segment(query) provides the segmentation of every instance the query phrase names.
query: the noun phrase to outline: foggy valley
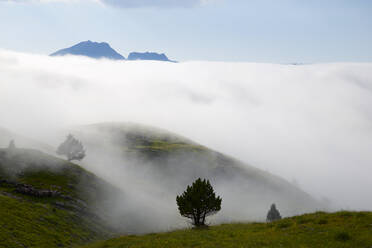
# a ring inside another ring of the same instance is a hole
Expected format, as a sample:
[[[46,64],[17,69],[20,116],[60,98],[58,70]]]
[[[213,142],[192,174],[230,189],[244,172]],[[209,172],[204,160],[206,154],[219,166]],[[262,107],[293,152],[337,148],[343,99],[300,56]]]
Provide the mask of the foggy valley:
[[[372,32],[372,1],[360,0],[310,1],[276,0],[0,0],[0,248],[230,248],[276,248],[280,247],[325,248],[372,248]]]
[[[137,123],[170,131],[196,143],[240,160],[239,166],[258,169],[281,177],[308,193],[320,204],[312,209],[316,208],[367,210],[372,208],[372,200],[369,196],[372,185],[369,149],[372,145],[371,106],[372,69],[370,64],[344,63],[297,65],[195,61],[175,64],[147,61],[123,61],[97,60],[81,57],[50,57],[0,50],[0,124],[4,128],[34,141],[22,144],[23,140],[14,138],[19,147],[38,148],[53,154],[57,146],[70,131],[85,125],[100,123]],[[81,165],[136,198],[141,204],[151,208],[157,203],[159,213],[144,218],[150,219],[156,216],[167,216],[174,220],[155,224],[152,230],[175,227],[184,222],[177,214],[174,198],[195,176],[187,174],[196,171],[203,171],[206,161],[200,160],[200,169],[191,168],[199,163],[197,158],[187,170],[180,169],[169,175],[155,171],[151,166],[138,167],[138,161],[120,155],[111,149],[109,155],[100,152],[92,152],[87,142],[87,156]],[[223,203],[227,207],[215,221],[258,220],[264,219],[266,209],[244,210],[254,203],[247,197],[247,202],[234,206],[234,197],[229,195]],[[227,186],[222,181],[215,187],[218,193],[237,191],[244,194],[246,181],[234,176]],[[171,205],[151,200],[151,195],[160,194]],[[0,137],[1,146],[7,147],[11,135]],[[171,177],[176,176],[176,182],[184,182],[177,187]],[[96,146],[106,139],[96,138]],[[31,147],[36,141],[46,145]],[[182,160],[185,168],[189,156]],[[261,205],[270,204],[272,200],[268,199]],[[288,209],[287,215],[296,214]],[[181,163],[175,159],[171,164]],[[262,216],[254,216],[262,211]],[[110,140],[105,145],[110,146]],[[144,208],[144,212],[151,210]]]

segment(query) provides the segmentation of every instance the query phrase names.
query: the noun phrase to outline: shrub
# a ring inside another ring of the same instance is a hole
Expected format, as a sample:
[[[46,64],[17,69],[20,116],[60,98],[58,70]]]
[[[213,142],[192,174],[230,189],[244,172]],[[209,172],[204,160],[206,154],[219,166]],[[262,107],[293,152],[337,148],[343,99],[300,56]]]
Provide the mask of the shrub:
[[[271,222],[273,221],[280,220],[282,218],[279,211],[276,208],[275,204],[272,204],[270,210],[268,211],[267,218],[267,222]]]
[[[176,197],[177,204],[181,215],[187,218],[192,219],[192,224],[197,227],[205,226],[205,221],[206,217],[216,213],[221,209],[221,205],[222,199],[218,196],[217,198],[214,192],[213,188],[208,180],[199,178],[192,185],[187,187],[186,191],[181,195]]]
[[[324,219],[320,219],[318,222],[318,224],[323,225],[328,223],[328,220]]]
[[[335,239],[338,241],[344,242],[347,241],[351,239],[351,237],[348,232],[344,231],[340,231],[342,232],[338,232],[335,236]]]
[[[58,148],[56,153],[59,155],[63,155],[66,156],[68,161],[77,160],[82,160],[85,156],[85,150],[81,142],[73,137],[70,133],[66,139]]]

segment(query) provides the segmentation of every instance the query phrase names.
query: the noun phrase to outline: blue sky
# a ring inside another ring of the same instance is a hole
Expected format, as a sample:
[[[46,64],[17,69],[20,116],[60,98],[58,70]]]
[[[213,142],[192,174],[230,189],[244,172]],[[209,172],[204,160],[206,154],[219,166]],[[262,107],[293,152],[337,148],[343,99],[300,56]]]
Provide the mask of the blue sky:
[[[130,51],[146,51],[165,52],[170,58],[182,61],[195,60],[239,61],[281,63],[301,62],[305,63],[324,62],[372,62],[372,1],[368,0],[210,0],[59,0],[0,0],[0,48],[33,53],[47,54],[85,40],[106,41],[115,49],[126,57]]]

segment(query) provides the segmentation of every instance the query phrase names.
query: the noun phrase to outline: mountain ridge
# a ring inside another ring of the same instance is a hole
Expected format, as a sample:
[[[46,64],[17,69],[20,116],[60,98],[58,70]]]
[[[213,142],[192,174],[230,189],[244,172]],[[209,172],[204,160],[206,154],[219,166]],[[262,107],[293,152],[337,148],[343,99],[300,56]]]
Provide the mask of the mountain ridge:
[[[170,60],[164,53],[158,54],[160,53],[150,52],[131,52],[128,56],[128,60],[152,60],[170,62],[175,62],[177,61]]]
[[[72,46],[68,48],[61,49],[49,55],[52,56],[77,55],[90,57],[95,59],[106,58],[116,60],[125,60],[125,57],[124,57],[113,49],[108,43],[104,42],[98,43],[100,42],[93,42],[89,40],[88,41],[84,41]]]
[[[69,55],[84,56],[96,59],[102,59],[102,58],[115,60],[131,60],[129,61],[138,60],[163,61],[166,62],[177,62],[169,59],[164,53],[148,52],[132,52],[128,55],[128,59],[127,59],[122,55],[115,50],[106,42],[95,42],[88,40],[87,41],[83,41],[76,44],[70,47],[61,49],[49,55],[52,56],[62,56]]]

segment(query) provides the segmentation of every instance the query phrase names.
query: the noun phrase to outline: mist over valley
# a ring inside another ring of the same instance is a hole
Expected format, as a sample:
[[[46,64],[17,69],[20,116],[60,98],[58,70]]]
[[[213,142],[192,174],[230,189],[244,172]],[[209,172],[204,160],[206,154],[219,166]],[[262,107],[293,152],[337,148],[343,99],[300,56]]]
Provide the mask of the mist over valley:
[[[118,61],[71,56],[53,57],[0,50],[0,147],[0,175],[7,179],[0,182],[5,197],[16,192],[16,197],[39,197],[42,204],[46,201],[64,214],[69,213],[81,223],[75,227],[87,233],[85,239],[106,238],[113,234],[139,234],[179,229],[191,226],[178,212],[175,198],[189,185],[198,178],[207,178],[218,195],[222,197],[222,210],[207,220],[210,225],[235,222],[265,221],[268,208],[274,202],[284,218],[319,211],[336,211],[341,209],[368,210],[372,209],[372,201],[369,196],[372,184],[368,177],[371,173],[369,150],[372,144],[370,83],[372,79],[371,64],[343,63],[302,65],[214,62],[197,61],[193,62],[169,63],[154,61]],[[75,165],[64,162],[65,157],[56,155],[56,150],[69,133],[84,144],[86,156]],[[52,196],[51,200],[42,200],[44,195]],[[12,139],[16,148],[7,147]],[[65,243],[84,243],[81,239]]]

